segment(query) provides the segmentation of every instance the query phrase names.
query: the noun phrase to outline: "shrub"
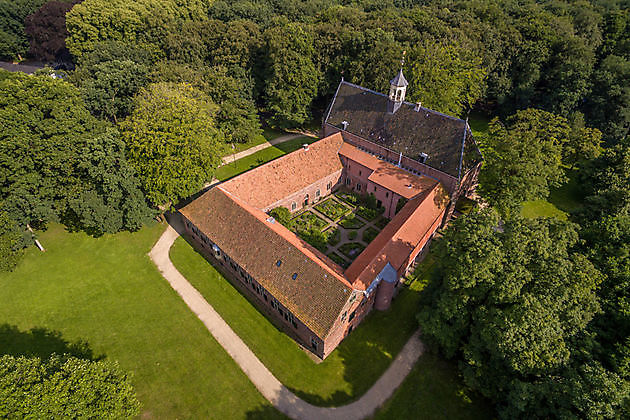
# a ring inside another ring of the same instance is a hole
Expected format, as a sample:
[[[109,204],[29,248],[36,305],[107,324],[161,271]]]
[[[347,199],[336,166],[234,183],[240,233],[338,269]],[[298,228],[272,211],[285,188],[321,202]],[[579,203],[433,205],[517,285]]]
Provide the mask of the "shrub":
[[[355,230],[350,232],[349,231],[348,238],[351,240],[353,240],[357,238],[358,232]]]
[[[286,227],[290,229],[293,225],[291,218],[292,216],[290,212],[287,208],[283,207],[276,207],[269,212],[270,216],[271,216],[277,221]]]

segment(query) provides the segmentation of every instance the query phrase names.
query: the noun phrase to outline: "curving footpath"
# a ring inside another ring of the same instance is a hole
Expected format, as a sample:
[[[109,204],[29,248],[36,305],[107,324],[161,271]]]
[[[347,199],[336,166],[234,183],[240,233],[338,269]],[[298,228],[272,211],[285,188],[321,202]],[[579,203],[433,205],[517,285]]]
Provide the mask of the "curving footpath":
[[[170,224],[150,252],[149,255],[167,281],[204,324],[213,336],[235,361],[264,397],[280,411],[293,419],[317,420],[322,419],[338,419],[342,420],[361,419],[372,416],[376,410],[389,398],[400,385],[423,352],[423,346],[419,338],[419,331],[415,332],[386,371],[360,399],[347,405],[339,407],[320,407],[312,405],[297,397],[277,379],[273,375],[204,298],[178,271],[172,263],[169,256],[169,250],[179,235]],[[177,223],[179,219],[171,221]]]

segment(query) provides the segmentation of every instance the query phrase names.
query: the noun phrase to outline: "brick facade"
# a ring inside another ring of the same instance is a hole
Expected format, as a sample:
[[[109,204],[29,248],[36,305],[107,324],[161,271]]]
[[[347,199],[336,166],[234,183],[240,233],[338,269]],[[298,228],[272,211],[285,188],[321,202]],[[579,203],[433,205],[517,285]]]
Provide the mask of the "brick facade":
[[[298,211],[304,207],[307,199],[308,201],[307,205],[320,201],[334,190],[341,185],[342,170],[338,170],[331,174],[296,192],[274,203],[263,209],[263,211],[267,212],[277,207],[285,207],[292,212]]]

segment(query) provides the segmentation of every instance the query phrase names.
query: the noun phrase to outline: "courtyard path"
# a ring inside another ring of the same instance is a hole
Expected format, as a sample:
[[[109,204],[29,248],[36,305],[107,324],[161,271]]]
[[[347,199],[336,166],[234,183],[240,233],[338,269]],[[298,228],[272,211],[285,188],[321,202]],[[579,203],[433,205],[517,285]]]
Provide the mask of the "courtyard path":
[[[224,165],[231,163],[244,157],[248,156],[266,148],[295,139],[295,138],[308,136],[309,137],[316,137],[315,135],[308,133],[298,133],[294,134],[289,134],[283,135],[262,144],[254,146],[243,151],[223,157],[222,160]]]
[[[415,332],[386,371],[364,395],[356,401],[340,407],[320,407],[312,405],[297,397],[274,376],[204,298],[179,272],[172,263],[169,256],[169,250],[183,229],[179,216],[169,217],[171,223],[148,254],[171,286],[204,324],[211,334],[235,361],[263,396],[280,411],[293,419],[316,420],[322,419],[357,420],[369,417],[389,398],[400,385],[424,351],[423,345],[419,339],[419,331]]]

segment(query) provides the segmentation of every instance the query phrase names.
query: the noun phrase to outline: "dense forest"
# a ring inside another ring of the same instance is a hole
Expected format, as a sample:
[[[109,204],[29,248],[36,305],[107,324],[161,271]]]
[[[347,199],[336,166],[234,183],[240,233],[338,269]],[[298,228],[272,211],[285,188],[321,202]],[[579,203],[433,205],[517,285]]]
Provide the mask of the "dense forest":
[[[409,80],[408,99],[439,111],[464,118],[475,113],[492,117],[487,134],[476,139],[485,157],[478,191],[487,208],[456,219],[435,245],[438,267],[418,314],[425,341],[459,364],[465,384],[493,401],[501,418],[621,418],[630,416],[630,11],[626,0],[233,0],[68,0],[0,0],[0,59],[8,61],[37,60],[52,66],[34,77],[0,71],[0,270],[14,267],[30,237],[27,228],[42,228],[51,220],[94,234],[138,229],[159,210],[197,192],[211,176],[231,143],[247,143],[267,126],[282,129],[316,127],[341,78],[384,93],[404,54],[404,72]],[[571,178],[577,183],[582,204],[567,220],[521,218],[519,210],[523,201],[543,199]]]

